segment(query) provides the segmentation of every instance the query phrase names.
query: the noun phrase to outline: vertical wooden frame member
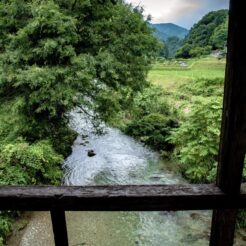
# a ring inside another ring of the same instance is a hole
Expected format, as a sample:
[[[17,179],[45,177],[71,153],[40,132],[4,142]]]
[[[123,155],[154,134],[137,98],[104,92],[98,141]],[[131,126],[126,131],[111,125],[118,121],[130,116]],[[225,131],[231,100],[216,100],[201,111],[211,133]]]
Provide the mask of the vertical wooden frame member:
[[[68,246],[68,240],[67,229],[66,224],[65,211],[59,209],[55,209],[50,211],[51,217],[52,222],[53,230],[55,245],[58,246]]]
[[[245,26],[246,22],[245,7],[245,0],[230,0],[229,21],[228,44],[227,64],[226,69],[225,86],[221,136],[218,169],[216,182],[220,189],[227,194],[229,194],[232,198],[240,194],[240,190],[246,147],[246,43]],[[236,219],[237,212],[234,210],[216,210],[213,214],[210,246],[229,246],[233,245]]]

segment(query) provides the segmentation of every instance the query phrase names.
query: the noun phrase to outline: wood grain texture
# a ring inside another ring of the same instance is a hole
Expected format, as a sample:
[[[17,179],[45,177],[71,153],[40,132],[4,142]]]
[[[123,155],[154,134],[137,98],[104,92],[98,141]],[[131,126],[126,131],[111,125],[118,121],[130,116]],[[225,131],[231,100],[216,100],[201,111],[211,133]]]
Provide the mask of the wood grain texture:
[[[224,100],[221,135],[219,159],[217,177],[217,184],[221,189],[224,192],[229,195],[235,195],[240,193],[240,189],[246,149],[246,58],[246,45],[245,24],[245,0],[230,0],[229,21],[228,48],[226,74],[225,81]],[[233,246],[234,235],[237,211],[229,210],[216,210],[213,214],[211,237],[210,242],[210,246]]]
[[[199,185],[148,185],[110,186],[92,186],[78,187],[66,186],[62,187],[46,186],[41,187],[35,186],[26,187],[12,186],[5,186],[0,187],[0,210],[28,210],[32,211],[61,209],[63,210],[80,211],[161,211],[165,210],[169,211],[182,210],[203,210],[219,208],[229,209],[230,208],[239,208],[246,207],[246,192],[236,196],[231,196],[227,195],[214,185],[201,184]]]
[[[246,50],[245,19],[244,6],[245,8],[245,1],[241,0],[231,0],[228,41],[228,49],[226,73],[225,81],[224,100],[221,134],[220,148],[217,180],[217,184],[224,192],[234,194],[240,192],[241,181],[245,155],[246,151]]]

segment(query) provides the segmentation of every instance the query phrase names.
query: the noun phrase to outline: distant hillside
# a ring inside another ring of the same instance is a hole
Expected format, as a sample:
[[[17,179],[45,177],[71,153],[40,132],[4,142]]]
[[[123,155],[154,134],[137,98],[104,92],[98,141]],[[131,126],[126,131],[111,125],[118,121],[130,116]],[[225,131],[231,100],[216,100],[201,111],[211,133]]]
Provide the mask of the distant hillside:
[[[209,13],[202,18],[199,22],[194,25],[185,39],[183,45],[177,52],[176,56],[178,57],[187,58],[210,54],[214,50],[221,50],[225,49],[226,45],[227,38],[228,22],[228,10],[221,10],[215,11]]]
[[[189,31],[186,29],[182,27],[172,23],[160,23],[158,24],[152,24],[152,27],[156,29],[157,31],[157,36],[158,36],[163,40],[165,40],[169,37],[177,37],[180,39],[184,39],[186,35],[187,35]]]
[[[182,41],[186,36],[189,32],[188,30],[175,24],[171,23],[160,23],[158,24],[151,24],[151,25],[155,30],[156,28],[155,36],[159,38],[160,40],[164,42],[165,46],[164,50],[161,52],[161,56],[170,57],[174,57],[176,53],[177,49],[181,48],[182,42]]]

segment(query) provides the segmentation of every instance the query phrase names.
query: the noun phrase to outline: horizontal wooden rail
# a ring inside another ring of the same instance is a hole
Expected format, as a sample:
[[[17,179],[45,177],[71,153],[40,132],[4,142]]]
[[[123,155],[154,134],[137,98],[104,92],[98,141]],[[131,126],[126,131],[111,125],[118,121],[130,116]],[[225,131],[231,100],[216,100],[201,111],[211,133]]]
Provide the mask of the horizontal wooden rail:
[[[194,210],[227,209],[246,208],[246,191],[238,195],[227,195],[220,190],[217,186],[210,184],[200,184],[198,185],[146,185],[138,186],[134,185],[124,186],[87,186],[83,187],[75,186],[63,186],[59,187],[49,186],[30,186],[26,187],[14,186],[0,186],[0,210],[16,210],[39,211],[46,211],[58,209],[72,211],[159,211]]]

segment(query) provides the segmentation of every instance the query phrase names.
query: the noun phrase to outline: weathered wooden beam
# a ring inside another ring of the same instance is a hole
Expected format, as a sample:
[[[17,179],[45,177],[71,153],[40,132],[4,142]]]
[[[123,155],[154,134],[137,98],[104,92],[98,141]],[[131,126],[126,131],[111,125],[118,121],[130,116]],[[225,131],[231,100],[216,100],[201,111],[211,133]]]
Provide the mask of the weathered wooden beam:
[[[217,183],[224,192],[234,194],[240,192],[241,181],[245,155],[246,151],[246,58],[246,50],[245,19],[245,13],[244,9],[245,3],[243,0],[231,0],[228,45],[228,51],[226,73],[225,82],[223,115],[221,131],[221,136]]]
[[[66,223],[65,212],[64,210],[56,209],[50,211],[52,224],[54,237],[55,245],[58,246],[68,246],[68,239]]]
[[[69,186],[59,187],[48,186],[40,187],[36,186],[30,187],[6,186],[0,187],[0,210],[21,210],[40,211],[60,209],[61,210],[80,211],[160,211],[165,210],[169,211],[182,210],[203,210],[219,208],[227,209],[232,208],[241,208],[246,207],[246,192],[236,196],[227,195],[214,185],[202,184],[204,185],[156,185],[138,186],[134,185],[124,186],[111,186],[73,187]]]
[[[222,125],[219,160],[217,179],[217,184],[221,189],[221,190],[229,195],[238,194],[240,193],[240,188],[246,148],[246,58],[246,51],[245,20],[245,0],[230,0],[228,46],[227,65],[226,69],[225,86],[224,101]],[[220,210],[213,213],[212,228],[210,246],[229,246],[233,245],[236,217],[236,211],[224,210]]]
[[[214,210],[213,213],[212,222],[212,226],[210,240],[210,246],[232,246],[234,241],[234,234],[236,222],[237,212],[237,210],[225,209],[221,209],[217,210]]]

